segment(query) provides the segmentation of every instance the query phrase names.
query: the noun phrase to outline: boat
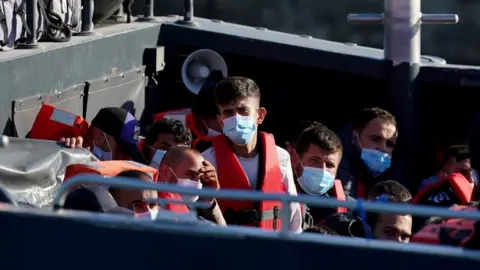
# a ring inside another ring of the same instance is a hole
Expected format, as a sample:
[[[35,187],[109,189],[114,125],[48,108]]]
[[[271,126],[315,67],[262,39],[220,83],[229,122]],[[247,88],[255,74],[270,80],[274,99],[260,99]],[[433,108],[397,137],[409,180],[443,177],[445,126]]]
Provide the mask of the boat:
[[[29,49],[19,49],[0,53],[1,107],[0,121],[4,122],[4,135],[20,139],[11,139],[12,144],[0,147],[6,157],[15,142],[26,136],[42,104],[46,103],[81,115],[89,122],[102,107],[112,106],[126,108],[143,123],[142,133],[155,113],[190,106],[195,96],[196,80],[185,70],[201,58],[207,64],[232,74],[252,78],[259,84],[269,116],[262,129],[279,135],[276,141],[284,141],[296,135],[285,129],[285,121],[300,121],[308,117],[322,122],[335,129],[341,129],[347,122],[346,118],[360,108],[376,105],[390,109],[398,118],[403,151],[398,154],[403,173],[402,179],[413,179],[431,168],[418,168],[418,161],[428,159],[435,140],[447,137],[463,138],[478,110],[476,99],[480,73],[478,67],[447,64],[441,57],[420,55],[420,32],[405,38],[405,30],[413,29],[411,21],[454,23],[459,19],[454,15],[420,15],[420,1],[406,0],[401,1],[385,0],[386,12],[382,15],[351,15],[348,20],[386,24],[386,50],[329,41],[274,31],[260,27],[248,27],[213,19],[196,18],[193,14],[192,0],[185,1],[184,16],[152,17],[152,1],[146,1],[145,15],[130,23],[118,23],[92,29],[93,10],[84,7],[81,33],[65,43],[32,43]],[[480,261],[479,252],[459,248],[416,244],[402,245],[371,240],[279,232],[270,233],[248,228],[220,228],[200,225],[190,220],[163,220],[147,223],[114,216],[72,212],[60,209],[63,194],[79,182],[118,184],[115,178],[103,179],[92,176],[80,176],[64,185],[55,185],[56,198],[46,196],[55,206],[54,212],[46,201],[46,209],[26,208],[0,204],[0,217],[4,235],[0,249],[2,269],[62,268],[75,269],[120,269],[168,267],[189,269],[250,269],[272,267],[284,269],[311,269],[313,263],[327,269],[359,267],[401,269],[426,266],[438,269],[476,267]],[[412,206],[405,210],[397,206],[377,206],[366,203],[365,208],[389,211],[434,211],[446,215],[459,215],[448,210],[425,209]],[[352,207],[339,202],[316,198],[313,204]],[[308,200],[313,198],[283,196],[282,200]],[[263,194],[235,194],[226,191],[225,196],[259,196]],[[460,213],[468,218],[480,220],[479,214]],[[245,250],[262,255],[244,258]],[[61,152],[56,145],[50,144],[46,148]],[[17,182],[8,187],[12,190],[24,184]],[[168,186],[151,186],[156,189],[169,190]],[[329,260],[311,260],[320,256]],[[33,182],[32,186],[46,187]],[[186,189],[181,192],[194,192]]]

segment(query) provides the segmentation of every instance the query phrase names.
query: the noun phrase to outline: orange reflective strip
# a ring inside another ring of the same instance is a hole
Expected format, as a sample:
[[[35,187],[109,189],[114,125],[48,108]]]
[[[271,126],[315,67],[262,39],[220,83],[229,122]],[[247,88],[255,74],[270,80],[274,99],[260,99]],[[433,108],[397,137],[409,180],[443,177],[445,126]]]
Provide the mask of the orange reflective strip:
[[[50,118],[50,120],[58,122],[68,126],[74,126],[75,121],[77,117],[75,114],[68,112],[62,110],[54,109]]]

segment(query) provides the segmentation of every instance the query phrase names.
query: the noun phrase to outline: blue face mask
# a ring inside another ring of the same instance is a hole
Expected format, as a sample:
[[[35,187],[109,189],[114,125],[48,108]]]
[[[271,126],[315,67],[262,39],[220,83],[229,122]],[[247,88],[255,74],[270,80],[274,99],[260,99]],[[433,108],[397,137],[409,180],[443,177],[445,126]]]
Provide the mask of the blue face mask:
[[[224,122],[223,132],[231,141],[237,145],[245,145],[249,143],[252,139],[256,131],[256,124],[253,116],[245,116],[237,115],[223,120],[223,124]]]
[[[150,148],[155,151],[155,153],[151,160],[150,167],[152,167],[158,170],[160,166],[162,160],[166,153],[166,151],[160,150],[156,150],[151,147]]]
[[[307,194],[312,195],[322,195],[326,193],[330,189],[333,187],[335,178],[331,173],[321,168],[317,168],[305,166],[302,175],[298,178],[298,182],[300,186]]]
[[[93,145],[92,153],[101,161],[108,161],[113,160],[113,154],[107,137],[105,133],[103,133],[104,138],[107,145],[110,150],[109,152],[105,151],[100,148],[96,146],[95,141],[93,141]]]
[[[112,156],[112,152],[106,152],[99,148],[95,146],[94,145],[92,152],[100,161],[109,161],[113,159]]]
[[[391,163],[391,157],[389,154],[381,152],[377,150],[371,149],[362,149],[361,154],[361,158],[365,164],[369,169],[374,177],[376,177],[387,170],[390,167]]]

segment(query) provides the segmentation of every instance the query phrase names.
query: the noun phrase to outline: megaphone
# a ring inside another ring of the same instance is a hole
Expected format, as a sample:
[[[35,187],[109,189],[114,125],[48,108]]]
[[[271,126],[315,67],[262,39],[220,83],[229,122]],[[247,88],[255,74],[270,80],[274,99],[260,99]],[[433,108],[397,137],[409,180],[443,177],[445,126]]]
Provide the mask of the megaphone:
[[[202,49],[194,52],[189,55],[184,62],[182,66],[182,80],[187,89],[191,92],[197,95],[200,91],[202,87],[205,83],[210,74],[214,70],[219,70],[225,78],[227,76],[228,72],[226,63],[222,56],[216,52],[212,50],[206,49]]]

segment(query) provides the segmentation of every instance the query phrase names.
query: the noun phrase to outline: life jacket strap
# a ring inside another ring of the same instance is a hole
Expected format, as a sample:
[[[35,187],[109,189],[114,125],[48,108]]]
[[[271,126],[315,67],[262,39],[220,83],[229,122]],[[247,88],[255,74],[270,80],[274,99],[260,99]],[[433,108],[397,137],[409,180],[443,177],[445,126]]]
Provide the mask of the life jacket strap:
[[[262,211],[252,210],[245,210],[235,211],[232,209],[227,209],[223,214],[224,217],[227,224],[236,225],[246,225],[263,221],[273,220],[275,224],[279,217],[279,209],[276,205],[273,210]]]

